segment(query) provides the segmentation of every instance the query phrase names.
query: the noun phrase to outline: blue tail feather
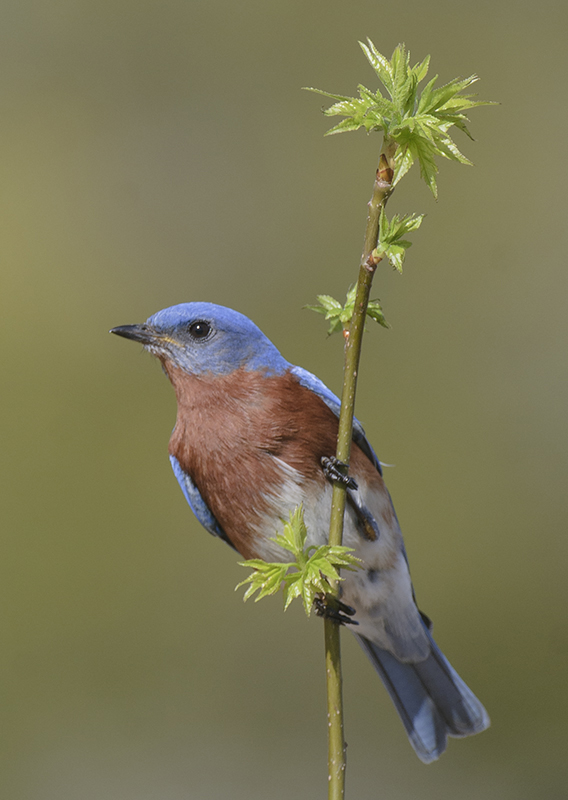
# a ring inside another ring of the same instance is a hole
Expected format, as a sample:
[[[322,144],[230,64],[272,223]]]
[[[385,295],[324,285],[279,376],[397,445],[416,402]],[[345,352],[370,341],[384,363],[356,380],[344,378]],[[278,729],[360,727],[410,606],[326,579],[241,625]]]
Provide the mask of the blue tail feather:
[[[490,720],[483,706],[451,666],[428,632],[432,651],[426,660],[415,663],[400,662],[395,656],[361,636],[356,637],[383,681],[400,716],[410,741],[419,757],[425,764],[437,759],[446,749],[447,736],[462,737],[480,732],[489,726]]]

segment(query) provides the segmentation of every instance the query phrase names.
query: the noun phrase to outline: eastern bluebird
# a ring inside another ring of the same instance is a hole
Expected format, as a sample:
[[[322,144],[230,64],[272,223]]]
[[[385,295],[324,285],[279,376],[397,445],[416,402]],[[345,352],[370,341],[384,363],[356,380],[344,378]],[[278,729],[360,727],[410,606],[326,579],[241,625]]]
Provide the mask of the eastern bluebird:
[[[246,559],[289,560],[289,556],[272,540],[291,511],[302,502],[308,531],[307,545],[322,545],[328,537],[332,487],[322,468],[322,460],[335,454],[340,401],[317,377],[300,367],[291,365],[252,321],[236,311],[210,303],[194,302],[163,309],[141,324],[116,327],[111,332],[138,342],[159,359],[175,390],[177,399],[177,419],[169,444],[170,462],[186,499],[198,520],[210,533],[223,539]],[[438,758],[446,746],[446,736],[461,737],[482,731],[490,725],[486,710],[440,652],[430,633],[431,623],[417,608],[399,523],[382,477],[381,466],[359,422],[355,420],[349,473],[353,480],[345,514],[344,541],[363,562],[362,568],[344,574],[341,599],[355,610],[356,636],[388,690],[418,757],[426,764]]]

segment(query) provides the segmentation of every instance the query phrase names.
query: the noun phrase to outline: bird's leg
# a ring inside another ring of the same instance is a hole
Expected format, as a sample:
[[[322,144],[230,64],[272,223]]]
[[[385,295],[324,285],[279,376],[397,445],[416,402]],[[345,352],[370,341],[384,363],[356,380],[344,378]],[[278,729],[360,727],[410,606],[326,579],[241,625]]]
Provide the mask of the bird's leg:
[[[347,499],[357,515],[360,525],[360,529],[367,540],[374,541],[378,539],[379,535],[379,529],[375,519],[364,503],[358,488],[357,482],[344,471],[348,466],[333,456],[331,457],[322,457],[320,462],[325,476],[330,482],[337,482],[343,484],[346,488]]]
[[[322,617],[336,621],[339,624],[347,624],[358,625],[359,623],[351,618],[356,612],[356,610],[332,595],[320,593],[315,596],[313,604],[316,615]]]

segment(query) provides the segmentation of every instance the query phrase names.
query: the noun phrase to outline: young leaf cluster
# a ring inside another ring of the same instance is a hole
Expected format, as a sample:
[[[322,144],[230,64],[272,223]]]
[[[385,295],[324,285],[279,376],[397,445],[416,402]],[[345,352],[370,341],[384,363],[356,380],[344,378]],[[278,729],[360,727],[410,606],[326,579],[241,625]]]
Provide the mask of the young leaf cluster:
[[[293,562],[267,562],[261,559],[252,559],[239,563],[243,566],[252,568],[253,572],[235,588],[249,584],[243,597],[245,601],[256,592],[255,602],[266,596],[275,594],[282,588],[284,596],[284,610],[288,608],[293,599],[301,596],[306,614],[310,615],[315,596],[320,593],[327,593],[331,591],[330,581],[342,580],[337,570],[341,568],[353,569],[360,565],[360,560],[351,554],[353,548],[326,545],[305,547],[307,532],[303,514],[303,509],[300,504],[289,516],[289,520],[284,526],[283,532],[272,540],[295,557]]]
[[[402,237],[411,232],[417,230],[420,226],[424,216],[412,214],[401,217],[395,213],[389,223],[383,206],[381,210],[379,225],[379,237],[377,246],[373,254],[376,262],[385,256],[394,268],[401,274],[406,251],[413,244]]]
[[[396,145],[393,186],[397,184],[415,161],[419,162],[421,175],[437,198],[437,173],[436,156],[467,164],[472,164],[460,151],[448,132],[453,125],[472,138],[467,126],[469,121],[466,112],[476,106],[492,104],[472,99],[476,96],[463,92],[478,79],[475,74],[465,79],[455,79],[444,85],[436,88],[437,75],[419,92],[418,85],[427,75],[430,57],[411,67],[410,54],[402,43],[396,47],[390,61],[378,51],[369,38],[367,44],[359,43],[382,84],[385,94],[379,88],[375,93],[362,85],[358,85],[359,97],[342,96],[311,88],[308,89],[337,101],[323,112],[328,116],[344,116],[343,120],[328,131],[326,135],[356,130],[361,127],[368,131],[384,131],[385,141],[392,141]]]
[[[336,299],[328,295],[317,295],[318,305],[306,305],[305,308],[325,315],[325,320],[331,320],[328,332],[328,336],[340,330],[346,330],[349,326],[354,310],[357,287],[355,283],[349,290],[346,296],[346,302],[344,306]],[[373,300],[368,302],[367,312],[367,316],[376,321],[382,326],[386,328],[391,328],[385,318],[379,300]]]

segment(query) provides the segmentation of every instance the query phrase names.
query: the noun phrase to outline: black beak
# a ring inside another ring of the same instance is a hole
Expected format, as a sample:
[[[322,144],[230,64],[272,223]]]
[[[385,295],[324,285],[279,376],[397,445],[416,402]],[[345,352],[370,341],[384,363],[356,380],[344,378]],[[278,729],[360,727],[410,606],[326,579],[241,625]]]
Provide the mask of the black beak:
[[[143,324],[118,326],[110,330],[109,332],[125,338],[139,342],[145,345],[155,343],[157,337],[155,331],[146,324],[142,323]]]

